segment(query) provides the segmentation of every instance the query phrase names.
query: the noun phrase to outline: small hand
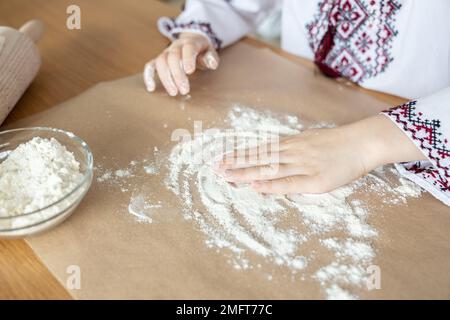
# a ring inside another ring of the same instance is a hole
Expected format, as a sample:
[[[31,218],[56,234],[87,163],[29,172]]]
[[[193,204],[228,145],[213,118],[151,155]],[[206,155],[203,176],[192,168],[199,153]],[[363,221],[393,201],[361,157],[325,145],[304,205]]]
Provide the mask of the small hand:
[[[420,160],[425,158],[418,149],[386,116],[379,115],[345,126],[328,129],[318,129],[308,130],[300,134],[281,139],[279,143],[246,150],[225,155],[215,166],[216,171],[224,176],[227,181],[237,183],[250,183],[255,191],[269,194],[312,193],[324,193],[349,183],[379,166],[387,163]]]
[[[190,92],[190,84],[187,76],[193,74],[196,69],[203,69],[205,68],[213,70],[217,69],[219,64],[219,58],[216,51],[205,36],[192,33],[183,33],[177,40],[173,41],[171,45],[167,48],[155,59],[147,63],[144,70],[144,81],[149,92],[153,92],[156,88],[155,81],[155,72],[157,72],[161,82],[166,90],[171,96],[175,96],[179,93],[184,96]]]

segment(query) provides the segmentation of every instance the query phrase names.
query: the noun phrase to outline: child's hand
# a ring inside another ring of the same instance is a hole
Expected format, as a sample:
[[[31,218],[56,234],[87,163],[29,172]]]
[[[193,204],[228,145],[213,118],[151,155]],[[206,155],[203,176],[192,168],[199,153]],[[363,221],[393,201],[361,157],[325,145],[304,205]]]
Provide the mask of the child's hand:
[[[324,193],[346,184],[366,174],[380,165],[396,162],[402,162],[426,159],[419,150],[400,129],[386,117],[380,115],[348,125],[330,129],[319,129],[309,130],[297,135],[282,139],[277,147],[270,146],[246,150],[245,159],[235,153],[226,155],[214,168],[230,182],[245,183],[251,183],[254,190],[264,193],[286,194],[291,193]],[[257,161],[249,165],[249,155],[253,156],[258,154]],[[266,150],[272,150],[271,154],[267,154]]]
[[[175,96],[179,93],[185,95],[189,93],[190,89],[189,81],[187,75],[194,73],[197,68],[202,69],[206,68],[213,70],[217,69],[219,64],[219,58],[217,52],[211,45],[205,36],[193,33],[184,33],[176,40],[155,59],[146,64],[144,71],[144,80],[148,91],[152,93],[155,89],[155,70],[157,73],[161,82],[166,90],[171,96]]]

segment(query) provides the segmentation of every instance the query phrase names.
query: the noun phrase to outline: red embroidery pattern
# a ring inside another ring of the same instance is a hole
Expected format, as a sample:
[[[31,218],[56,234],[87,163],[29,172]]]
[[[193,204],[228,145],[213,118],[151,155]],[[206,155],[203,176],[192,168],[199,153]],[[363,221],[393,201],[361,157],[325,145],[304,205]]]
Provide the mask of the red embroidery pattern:
[[[402,5],[396,0],[323,0],[319,5],[319,12],[311,23],[306,25],[310,45],[314,52],[318,50],[322,40],[331,25],[335,27],[334,44],[323,62],[344,77],[354,82],[359,83],[384,71],[393,59],[390,54],[393,40],[397,33],[394,27],[395,15]]]
[[[431,120],[423,119],[423,114],[420,112],[416,112],[416,101],[412,101],[407,103],[383,112],[401,125],[405,133],[409,135],[416,145],[422,149],[428,157],[432,165],[427,162],[417,162],[406,164],[404,168],[415,174],[419,175],[424,179],[432,182],[432,184],[450,195],[450,148],[448,145],[448,139],[444,137],[440,130],[441,125],[439,120]]]
[[[196,30],[200,31],[208,36],[216,50],[220,50],[222,46],[222,40],[218,38],[216,34],[211,27],[210,23],[204,22],[191,21],[187,23],[178,23],[173,19],[168,19],[163,21],[162,27],[166,30],[167,33],[171,34],[175,37],[178,37],[179,34],[183,29],[188,30]]]

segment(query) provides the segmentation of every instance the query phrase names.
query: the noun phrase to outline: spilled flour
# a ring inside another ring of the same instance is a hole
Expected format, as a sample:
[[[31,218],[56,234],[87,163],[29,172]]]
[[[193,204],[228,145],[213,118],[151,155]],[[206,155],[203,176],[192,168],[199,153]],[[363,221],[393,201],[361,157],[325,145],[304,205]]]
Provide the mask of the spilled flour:
[[[410,181],[399,177],[397,171],[391,166],[379,168],[360,180],[326,194],[313,195],[267,196],[256,193],[247,185],[231,185],[213,171],[211,166],[215,159],[231,146],[238,148],[255,146],[270,141],[278,135],[292,135],[313,127],[323,127],[327,124],[307,125],[294,116],[278,115],[236,105],[229,112],[226,122],[228,129],[209,129],[187,141],[180,142],[171,151],[168,164],[144,170],[150,174],[158,174],[166,166],[167,174],[164,184],[179,200],[184,218],[194,223],[205,236],[206,245],[227,255],[232,266],[237,269],[254,269],[252,262],[256,257],[281,268],[285,268],[293,274],[302,274],[319,283],[328,299],[356,299],[355,289],[367,289],[367,268],[372,265],[376,254],[373,241],[378,237],[378,232],[367,222],[370,211],[370,198],[380,199],[387,206],[405,203],[408,198],[421,196],[421,189]],[[130,200],[128,211],[141,221],[152,222],[151,211],[156,206],[165,206],[161,203],[148,203],[146,194],[136,194]],[[321,246],[332,258],[328,260],[316,255],[314,247]],[[321,266],[316,265],[324,260]]]
[[[154,220],[151,217],[153,210],[158,208],[162,208],[161,202],[156,203],[149,203],[143,195],[138,195],[131,198],[128,207],[128,212],[136,217],[139,222],[146,222],[150,223]]]
[[[235,268],[249,268],[246,252],[255,253],[280,266],[284,266],[297,273],[306,267],[315,258],[302,252],[301,248],[306,246],[312,237],[320,239],[319,243],[334,253],[335,259],[332,263],[317,270],[313,275],[325,288],[329,298],[354,297],[349,293],[340,286],[364,286],[366,279],[366,269],[370,264],[375,255],[371,241],[379,233],[366,222],[369,213],[367,204],[350,197],[359,189],[371,188],[376,192],[383,190],[386,201],[394,203],[405,202],[407,197],[420,195],[420,188],[411,182],[401,179],[399,185],[393,186],[385,176],[383,168],[354,183],[326,194],[314,195],[264,196],[251,190],[248,185],[234,186],[228,183],[211,169],[211,164],[225,149],[231,134],[235,137],[234,144],[235,148],[248,147],[271,141],[274,134],[287,135],[296,134],[305,129],[296,116],[278,116],[265,112],[258,112],[252,109],[235,106],[229,114],[227,121],[233,130],[210,130],[187,142],[181,143],[174,147],[169,158],[169,174],[165,182],[167,187],[183,200],[184,206],[183,211],[185,218],[193,220],[207,237],[206,243],[211,247],[228,249],[235,253],[232,259]],[[304,225],[300,228],[295,228],[289,222],[289,211]],[[328,238],[327,234],[340,231],[346,235],[343,240]]]

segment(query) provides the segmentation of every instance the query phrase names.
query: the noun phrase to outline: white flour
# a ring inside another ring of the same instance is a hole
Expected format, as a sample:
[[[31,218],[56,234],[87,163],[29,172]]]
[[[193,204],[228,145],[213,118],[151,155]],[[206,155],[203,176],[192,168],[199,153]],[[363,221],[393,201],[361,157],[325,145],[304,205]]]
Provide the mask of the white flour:
[[[16,149],[9,153],[8,157],[0,164],[0,216],[14,216],[30,212],[41,209],[57,201],[74,189],[81,180],[80,165],[71,152],[70,152],[55,139],[44,139],[36,137],[26,143],[19,145]]]
[[[374,242],[379,233],[367,222],[371,210],[367,198],[375,198],[387,205],[406,203],[407,199],[421,195],[421,189],[413,183],[398,176],[397,172],[393,167],[379,168],[360,180],[326,194],[316,195],[264,196],[251,190],[247,185],[231,185],[211,170],[211,165],[228,145],[230,133],[234,135],[236,147],[250,146],[270,141],[276,134],[287,135],[297,134],[303,129],[330,126],[322,123],[309,125],[301,123],[297,117],[272,114],[236,105],[231,110],[225,122],[231,130],[221,129],[210,129],[188,141],[177,144],[171,151],[168,165],[166,157],[159,165],[144,163],[141,171],[143,175],[154,175],[167,173],[164,184],[178,198],[185,219],[191,221],[204,233],[206,245],[227,254],[235,269],[248,269],[261,268],[261,264],[253,265],[251,256],[256,255],[275,266],[289,270],[293,274],[301,274],[300,279],[308,279],[320,282],[327,299],[352,299],[357,298],[352,289],[365,288],[368,267],[372,264],[375,257]],[[167,204],[148,200],[157,197],[156,193],[137,192],[133,191],[127,210],[141,222],[153,222],[153,209],[163,207]],[[120,179],[111,171],[98,178],[99,182],[111,180],[122,186],[128,179]],[[325,251],[334,258],[328,261],[322,256]],[[311,267],[320,261],[320,267]],[[272,280],[273,276],[269,274],[265,278]]]
[[[318,195],[264,196],[253,191],[246,185],[232,186],[221,177],[215,174],[211,168],[215,156],[223,151],[226,143],[224,137],[229,135],[229,131],[219,130],[205,133],[188,142],[180,143],[173,148],[169,161],[169,174],[166,180],[166,186],[182,199],[184,217],[195,222],[205,235],[207,246],[228,249],[234,253],[232,261],[237,269],[253,268],[246,257],[246,252],[255,253],[280,266],[286,267],[295,273],[306,268],[314,258],[314,254],[304,252],[301,248],[318,237],[320,244],[334,254],[335,258],[332,263],[312,272],[314,278],[323,285],[328,298],[354,298],[353,294],[342,288],[350,286],[363,287],[366,280],[366,270],[375,256],[372,241],[379,233],[366,222],[369,214],[367,203],[351,198],[358,190],[372,191],[374,196],[382,189],[386,203],[392,204],[405,202],[408,197],[418,197],[421,189],[411,182],[401,179],[392,183],[385,173],[385,169],[381,169],[358,181],[329,193]],[[236,137],[259,137],[254,140],[255,145],[270,140],[274,133],[288,135],[299,133],[304,127],[295,116],[279,116],[266,112],[258,112],[252,109],[235,106],[229,114],[227,121],[233,130]],[[346,238],[340,239],[328,238],[326,233],[337,232],[344,232]],[[286,222],[295,214],[301,226]],[[248,142],[244,139],[237,139],[239,148],[239,141]],[[204,161],[206,155],[212,155]]]
[[[96,178],[97,182],[107,184],[111,186],[119,186],[122,192],[128,192],[132,186],[129,181],[130,178],[134,177],[133,169],[130,164],[130,168],[111,170],[110,169],[104,170],[101,166],[96,166],[96,171],[100,172],[100,175]]]
[[[143,195],[138,195],[131,198],[129,203],[128,208],[129,213],[135,216],[139,222],[143,222],[152,223],[153,220],[151,216],[154,209],[161,208],[162,206],[160,202],[156,204],[150,203],[147,201]]]
[[[144,167],[145,172],[149,175],[154,175],[158,174],[158,170],[155,166],[149,165],[145,166]]]
[[[132,176],[132,173],[130,169],[119,169],[114,172],[115,176],[119,178],[123,178],[127,177],[127,178]]]
[[[134,160],[129,163],[126,167],[106,168],[103,165],[97,164],[95,168],[97,175],[96,181],[108,187],[118,187],[122,193],[131,193],[130,201],[127,206],[128,213],[135,217],[137,222],[149,223],[153,223],[152,215],[154,210],[157,209],[162,208],[162,204],[158,201],[149,201],[146,195],[134,192],[135,189],[139,189],[133,182],[136,178],[148,176],[157,176],[161,166],[148,159],[141,160],[143,161]],[[153,147],[153,158],[157,155],[159,151],[157,147]]]

